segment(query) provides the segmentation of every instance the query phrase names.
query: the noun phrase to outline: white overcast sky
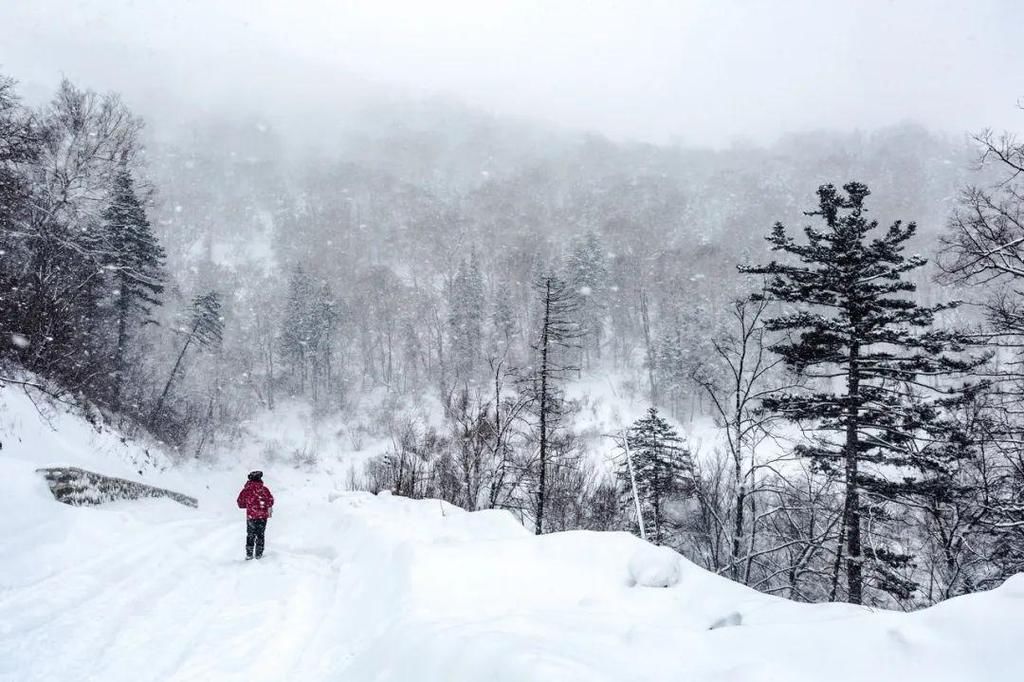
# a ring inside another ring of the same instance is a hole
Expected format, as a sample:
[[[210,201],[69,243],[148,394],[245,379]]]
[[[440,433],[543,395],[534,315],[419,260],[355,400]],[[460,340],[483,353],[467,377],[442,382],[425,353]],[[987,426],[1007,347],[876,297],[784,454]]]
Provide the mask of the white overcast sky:
[[[739,137],[768,140],[781,133],[816,128],[872,128],[910,120],[951,132],[974,131],[986,126],[1024,130],[1024,113],[1015,107],[1024,97],[1024,0],[594,0],[505,2],[426,0],[132,0],[0,0],[0,71],[18,79],[30,99],[50,90],[62,75],[99,90],[117,89],[143,114],[188,119],[205,110],[264,108],[268,113],[331,108],[365,90],[449,95],[489,112],[526,117],[623,138],[719,145]]]

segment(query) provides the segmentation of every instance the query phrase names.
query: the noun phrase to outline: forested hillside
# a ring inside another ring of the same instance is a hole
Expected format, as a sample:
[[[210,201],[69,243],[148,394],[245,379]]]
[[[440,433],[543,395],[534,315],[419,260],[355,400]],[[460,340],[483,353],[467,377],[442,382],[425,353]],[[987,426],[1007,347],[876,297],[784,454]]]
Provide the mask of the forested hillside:
[[[506,508],[537,533],[571,529],[630,530],[678,550],[697,564],[763,591],[803,601],[849,601],[911,609],[998,584],[1024,566],[1024,482],[1016,363],[1019,332],[1024,150],[1011,136],[948,137],[911,124],[858,133],[816,132],[718,149],[629,143],[491,116],[441,101],[378,103],[305,144],[265,119],[206,115],[173,129],[148,127],[119,97],[65,81],[45,106],[19,101],[16,82],[0,80],[0,322],[3,383],[29,382],[63,399],[89,401],[128,433],[150,432],[184,460],[215,460],[239,445],[245,423],[301,408],[344,431],[353,451],[367,438],[388,444],[350,473],[350,487],[444,500],[467,509]],[[603,400],[627,397],[651,409],[627,431],[606,434],[582,429],[595,376],[614,389]],[[282,452],[270,450],[281,466],[317,467],[329,448]],[[600,440],[623,447],[612,463],[594,454]]]

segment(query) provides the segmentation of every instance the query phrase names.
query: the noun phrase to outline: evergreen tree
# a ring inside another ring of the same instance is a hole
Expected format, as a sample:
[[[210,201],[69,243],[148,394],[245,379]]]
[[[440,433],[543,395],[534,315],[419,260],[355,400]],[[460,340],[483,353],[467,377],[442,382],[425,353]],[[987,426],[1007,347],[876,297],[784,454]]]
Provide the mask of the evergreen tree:
[[[492,315],[492,327],[493,331],[492,352],[495,357],[502,357],[512,351],[513,340],[519,332],[519,327],[515,314],[508,285],[503,284],[497,287],[494,293],[494,299]]]
[[[403,380],[406,389],[420,385],[420,378],[421,366],[426,360],[421,339],[416,325],[407,320],[403,325],[401,330],[402,340]]]
[[[319,401],[319,387],[322,383],[324,390],[330,390],[331,366],[331,358],[334,346],[334,335],[339,316],[337,305],[329,285],[325,282],[317,290],[309,304],[306,319],[308,323],[307,345],[310,364],[312,398],[314,402]]]
[[[637,492],[644,515],[644,527],[653,529],[652,541],[656,544],[662,544],[665,528],[665,503],[669,497],[689,490],[693,484],[694,473],[691,453],[676,430],[651,407],[646,416],[634,422],[627,435],[637,488]],[[624,461],[620,466],[618,474],[628,493],[632,495],[628,463]]]
[[[291,368],[293,381],[297,379],[300,394],[304,394],[307,376],[307,360],[310,352],[309,348],[314,326],[310,314],[314,291],[314,283],[300,264],[293,271],[290,279],[286,310],[279,338],[281,355]]]
[[[864,201],[869,194],[867,186],[854,182],[844,185],[845,195],[830,184],[818,189],[819,209],[808,214],[824,221],[824,228],[805,227],[806,243],[797,243],[779,222],[767,238],[773,249],[795,256],[798,262],[741,267],[741,271],[766,277],[764,293],[753,296],[755,300],[771,299],[797,305],[798,309],[765,321],[768,331],[785,332],[783,339],[771,347],[793,369],[819,382],[820,389],[812,393],[780,392],[763,401],[765,408],[796,422],[813,423],[818,431],[829,435],[797,449],[820,470],[838,477],[844,485],[843,525],[840,534],[839,557],[845,551],[848,600],[855,604],[863,601],[865,559],[905,561],[893,551],[888,558],[876,551],[867,557],[862,544],[862,494],[888,500],[917,486],[914,476],[940,471],[963,452],[929,439],[947,407],[958,400],[960,393],[952,387],[933,388],[923,382],[922,377],[941,377],[969,370],[973,363],[948,354],[962,349],[965,340],[955,332],[931,329],[937,313],[954,305],[921,306],[908,297],[916,288],[905,276],[927,263],[922,257],[902,255],[907,241],[915,235],[916,225],[895,222],[882,235],[874,236],[879,223],[866,219]],[[927,391],[942,394],[937,400],[925,400]]]
[[[29,308],[26,268],[23,264],[31,258],[30,247],[23,235],[18,234],[18,227],[25,222],[30,210],[30,164],[37,160],[40,150],[40,137],[27,110],[23,108],[13,91],[13,82],[0,74],[0,293],[0,358],[7,355],[24,356],[28,354],[31,340],[27,336],[26,314]]]
[[[131,324],[138,318],[149,316],[152,307],[161,305],[160,297],[164,289],[165,274],[163,269],[165,253],[151,229],[143,206],[135,192],[133,180],[127,169],[122,168],[115,177],[110,204],[103,214],[103,236],[108,245],[104,265],[112,274],[114,305],[117,321],[117,333],[114,357],[115,380],[112,389],[112,407],[119,410],[121,394],[125,376],[125,364]]]
[[[485,313],[484,285],[475,251],[468,260],[461,263],[451,287],[449,298],[449,329],[451,341],[450,346],[454,370],[457,376],[464,379],[472,377],[479,359],[483,336],[483,317]]]
[[[576,241],[567,263],[568,277],[579,298],[579,323],[582,334],[581,345],[584,363],[590,365],[591,355],[599,361],[604,334],[607,303],[608,264],[605,250],[598,235],[590,231],[584,238]]]
[[[664,406],[669,407],[672,414],[678,418],[689,375],[689,360],[682,336],[678,328],[672,329],[666,327],[658,341],[655,352],[658,377],[659,396]]]
[[[212,291],[193,298],[191,309],[191,319],[188,328],[183,330],[185,341],[161,393],[150,415],[149,422],[151,427],[155,426],[173,382],[177,375],[183,360],[188,350],[193,344],[205,349],[220,348],[223,336],[223,325],[222,306],[219,294]]]
[[[11,296],[3,301],[4,325],[23,342],[15,346],[19,363],[39,374],[92,397],[111,399],[109,376],[117,376],[111,362],[107,302],[111,293],[106,281],[112,248],[104,228],[103,211],[118,174],[138,151],[137,134],[141,124],[114,95],[99,96],[95,92],[79,90],[65,79],[51,104],[34,116],[12,110],[7,92],[0,93],[0,132],[12,138],[0,140],[0,163],[7,172],[0,171],[4,194],[17,200],[0,212],[0,271]]]
[[[565,402],[557,383],[569,372],[577,369],[562,359],[573,348],[580,335],[578,324],[579,302],[574,290],[564,281],[553,275],[545,275],[537,281],[536,288],[540,297],[541,321],[538,341],[533,349],[538,354],[534,377],[534,393],[537,404],[539,421],[538,474],[535,511],[535,533],[543,533],[545,507],[548,481],[547,476],[554,432],[562,415]]]
[[[278,340],[282,356],[291,367],[293,379],[297,379],[299,393],[305,395],[308,384],[314,402],[319,400],[319,388],[330,389],[331,358],[334,348],[334,335],[339,317],[338,305],[330,287],[325,281],[317,285],[301,266],[297,266],[290,279],[287,309]]]

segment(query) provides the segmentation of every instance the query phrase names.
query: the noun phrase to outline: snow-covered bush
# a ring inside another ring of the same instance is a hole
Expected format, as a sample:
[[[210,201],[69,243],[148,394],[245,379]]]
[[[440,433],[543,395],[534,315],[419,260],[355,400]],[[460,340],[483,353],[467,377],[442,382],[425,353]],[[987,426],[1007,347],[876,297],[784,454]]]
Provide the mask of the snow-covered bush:
[[[647,587],[673,587],[680,582],[682,574],[681,556],[666,547],[651,545],[646,545],[634,552],[628,563],[629,585]]]

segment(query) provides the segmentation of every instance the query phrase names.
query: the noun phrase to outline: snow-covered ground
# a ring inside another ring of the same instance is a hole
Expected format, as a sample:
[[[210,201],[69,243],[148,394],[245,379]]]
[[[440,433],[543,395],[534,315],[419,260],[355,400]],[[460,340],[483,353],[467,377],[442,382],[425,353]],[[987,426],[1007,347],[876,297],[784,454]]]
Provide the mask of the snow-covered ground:
[[[684,680],[725,682],[958,681],[1020,680],[1024,674],[1018,650],[1024,631],[1024,575],[994,591],[954,600],[915,614],[881,612],[841,605],[801,605],[762,595],[697,568],[671,552],[652,547],[627,534],[575,532],[533,537],[504,512],[467,513],[442,503],[342,491],[343,480],[286,468],[265,472],[278,503],[268,529],[268,555],[260,562],[243,562],[243,516],[233,503],[246,469],[166,468],[166,461],[57,409],[46,424],[22,392],[0,392],[0,681],[39,680],[170,680],[471,682]],[[200,498],[198,511],[167,501],[122,502],[95,508],[71,508],[55,502],[34,468],[47,465],[77,465],[170,487]]]

